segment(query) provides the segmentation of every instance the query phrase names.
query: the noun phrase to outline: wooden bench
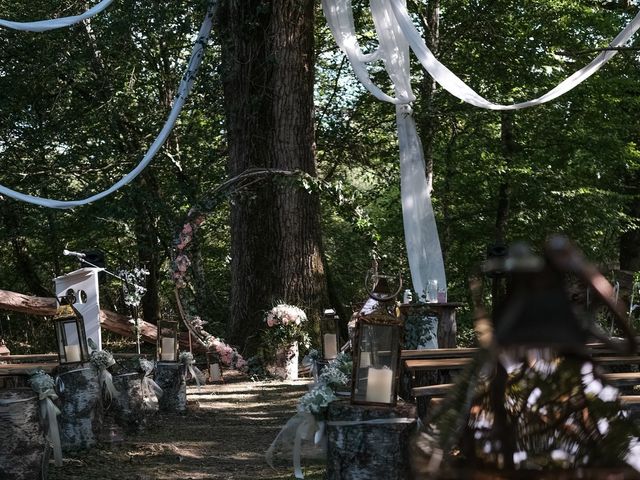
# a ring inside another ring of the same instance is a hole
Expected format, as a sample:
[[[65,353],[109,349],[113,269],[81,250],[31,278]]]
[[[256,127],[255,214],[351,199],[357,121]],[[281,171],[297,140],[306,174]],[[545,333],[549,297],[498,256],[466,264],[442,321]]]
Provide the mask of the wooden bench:
[[[622,373],[605,373],[601,376],[611,385],[617,387],[625,387],[639,385],[640,383],[640,372],[624,372]],[[422,397],[432,398],[435,397],[446,396],[454,386],[454,383],[446,383],[448,384],[431,385],[414,387],[411,391],[413,396],[417,398]],[[633,399],[635,403],[640,403],[640,395],[625,396]]]

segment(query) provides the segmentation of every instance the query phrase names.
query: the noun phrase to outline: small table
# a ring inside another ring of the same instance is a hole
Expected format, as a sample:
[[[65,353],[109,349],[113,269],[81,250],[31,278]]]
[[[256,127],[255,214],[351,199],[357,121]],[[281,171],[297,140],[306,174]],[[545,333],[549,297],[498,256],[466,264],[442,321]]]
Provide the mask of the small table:
[[[430,313],[438,318],[438,348],[456,348],[456,340],[457,326],[456,322],[455,309],[464,305],[464,303],[456,302],[446,302],[444,303],[428,303],[402,304],[398,307],[403,315],[407,315],[410,310],[418,310]]]

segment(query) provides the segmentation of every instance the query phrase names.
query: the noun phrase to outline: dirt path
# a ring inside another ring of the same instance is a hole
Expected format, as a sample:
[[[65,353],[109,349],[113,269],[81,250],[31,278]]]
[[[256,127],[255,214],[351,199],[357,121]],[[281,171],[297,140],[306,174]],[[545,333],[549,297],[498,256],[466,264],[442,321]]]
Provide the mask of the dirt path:
[[[292,466],[283,464],[274,470],[265,463],[264,454],[284,423],[294,414],[297,400],[307,389],[307,381],[283,382],[270,381],[252,382],[244,377],[228,375],[224,385],[206,385],[199,391],[193,387],[188,387],[188,412],[182,415],[172,414],[160,414],[152,417],[144,433],[126,437],[121,444],[65,454],[63,467],[57,468],[51,463],[49,480],[88,479],[148,480],[231,479],[293,479]],[[322,465],[305,466],[306,479],[322,479],[324,469]]]

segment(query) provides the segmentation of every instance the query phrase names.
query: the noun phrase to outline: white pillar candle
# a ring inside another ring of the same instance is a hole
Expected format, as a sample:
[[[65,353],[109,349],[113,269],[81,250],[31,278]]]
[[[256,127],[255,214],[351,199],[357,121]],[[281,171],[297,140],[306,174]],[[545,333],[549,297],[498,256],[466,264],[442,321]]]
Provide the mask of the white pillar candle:
[[[162,337],[161,342],[161,360],[166,361],[176,361],[175,354],[175,339],[170,337]]]
[[[327,360],[335,359],[337,355],[337,338],[336,334],[332,333],[328,333],[323,335],[324,353],[324,358]]]
[[[361,351],[360,354],[360,363],[359,367],[362,368],[368,368],[371,364],[371,353],[367,351]]]
[[[387,368],[376,369],[378,368],[369,367],[368,373],[366,397],[366,401],[380,403],[391,403],[393,373],[391,369]]]
[[[73,344],[71,345],[67,345],[64,347],[65,353],[66,362],[81,362],[81,352],[79,344]]]
[[[216,364],[211,364],[209,368],[210,370],[210,381],[213,382],[218,382],[222,380],[222,376],[220,366],[218,363],[214,363]]]

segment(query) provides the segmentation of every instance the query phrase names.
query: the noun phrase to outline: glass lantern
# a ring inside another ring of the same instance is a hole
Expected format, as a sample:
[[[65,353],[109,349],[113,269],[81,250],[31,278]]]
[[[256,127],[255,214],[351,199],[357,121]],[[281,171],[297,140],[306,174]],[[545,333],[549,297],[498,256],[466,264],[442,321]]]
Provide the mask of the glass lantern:
[[[323,358],[327,361],[335,359],[339,350],[339,341],[338,318],[334,309],[326,309],[324,312],[321,323],[322,343]]]
[[[394,406],[396,402],[403,326],[402,320],[394,313],[389,312],[385,307],[368,314],[360,316],[357,322],[354,348],[353,353],[353,372],[351,400],[355,404],[367,404],[383,406]]]
[[[83,363],[89,361],[89,355],[83,316],[63,297],[53,319],[54,323],[58,347],[59,363],[62,364]]]
[[[178,341],[178,322],[173,320],[166,320],[160,319],[158,323],[157,348],[157,355],[158,361],[165,362],[177,362],[179,346]]]
[[[207,357],[207,367],[209,374],[209,379],[210,383],[223,383],[222,369],[219,357],[215,350],[209,350],[206,355]]]

